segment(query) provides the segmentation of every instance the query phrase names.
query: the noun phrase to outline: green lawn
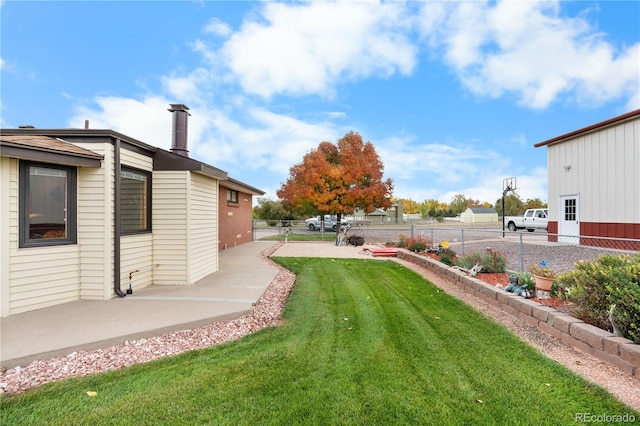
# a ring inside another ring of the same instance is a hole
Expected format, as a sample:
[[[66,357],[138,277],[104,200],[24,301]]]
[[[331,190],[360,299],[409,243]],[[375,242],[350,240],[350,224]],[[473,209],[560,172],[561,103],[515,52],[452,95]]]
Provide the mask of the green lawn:
[[[46,385],[27,394],[2,399],[0,424],[5,425],[21,424],[90,425],[108,424],[155,425],[160,424],[183,425],[206,424],[250,425],[262,424],[367,425],[408,424],[449,425],[453,424],[544,425],[574,424],[576,413],[617,415],[632,414],[638,419],[640,415],[608,394],[521,342],[507,330],[393,261],[336,259],[277,258],[278,262],[299,275],[286,307],[282,326],[269,328],[235,342],[113,372]],[[94,397],[87,396],[86,391],[98,392]]]
[[[261,241],[285,241],[285,237],[289,241],[336,241],[336,232],[327,231],[323,233],[318,232],[308,233],[296,233],[277,235],[273,235],[266,237],[260,238]]]

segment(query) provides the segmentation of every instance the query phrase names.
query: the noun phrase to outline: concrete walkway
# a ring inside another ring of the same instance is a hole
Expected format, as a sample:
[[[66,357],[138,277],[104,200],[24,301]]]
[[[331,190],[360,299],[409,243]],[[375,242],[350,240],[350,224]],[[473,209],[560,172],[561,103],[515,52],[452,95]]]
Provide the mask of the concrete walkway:
[[[126,341],[155,336],[171,331],[195,328],[217,321],[233,319],[250,312],[254,303],[258,300],[277,274],[277,270],[257,255],[272,246],[274,242],[251,242],[220,252],[219,270],[190,286],[150,286],[125,297],[102,301],[81,300],[8,317],[1,319],[0,350],[0,364],[5,368],[28,365],[33,360],[63,356],[76,351],[86,351],[116,345]]]

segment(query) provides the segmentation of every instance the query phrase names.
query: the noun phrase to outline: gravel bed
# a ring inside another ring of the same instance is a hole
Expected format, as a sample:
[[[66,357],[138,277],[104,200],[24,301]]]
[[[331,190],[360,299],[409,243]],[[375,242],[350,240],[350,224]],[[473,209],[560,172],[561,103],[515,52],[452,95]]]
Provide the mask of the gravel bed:
[[[278,273],[257,304],[253,312],[231,321],[213,323],[201,328],[170,333],[152,338],[136,340],[98,350],[75,352],[64,357],[35,361],[23,368],[18,367],[0,373],[0,394],[17,394],[27,391],[45,383],[72,377],[85,376],[105,371],[125,368],[134,364],[149,361],[195,349],[204,348],[235,340],[266,327],[277,325],[283,308],[295,281],[295,276],[270,260],[268,256],[342,257],[371,258],[362,248],[348,247],[337,247],[331,243],[277,243],[259,255],[278,269]],[[619,399],[635,409],[640,411],[640,380],[588,354],[564,344],[513,316],[462,291],[448,280],[415,265],[398,259],[393,259],[414,270],[445,291],[491,317],[508,328],[522,340],[538,349],[547,356],[591,381],[605,388]],[[560,265],[560,259],[547,259],[553,265]],[[573,264],[574,260],[567,255],[563,261]],[[492,246],[504,253],[510,251]]]

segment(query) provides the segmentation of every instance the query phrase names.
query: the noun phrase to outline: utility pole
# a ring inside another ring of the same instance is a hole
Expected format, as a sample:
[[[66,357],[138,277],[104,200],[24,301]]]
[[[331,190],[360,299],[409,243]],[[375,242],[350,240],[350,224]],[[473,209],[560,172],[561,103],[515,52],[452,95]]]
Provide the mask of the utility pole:
[[[512,192],[516,190],[516,179],[517,178],[513,177],[503,179],[502,207],[502,227],[503,231],[502,236],[505,237],[505,197],[508,192]]]

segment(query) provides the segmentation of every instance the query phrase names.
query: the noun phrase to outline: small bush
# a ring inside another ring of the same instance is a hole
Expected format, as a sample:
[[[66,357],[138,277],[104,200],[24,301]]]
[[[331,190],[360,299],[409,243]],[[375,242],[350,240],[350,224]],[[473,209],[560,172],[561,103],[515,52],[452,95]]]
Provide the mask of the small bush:
[[[573,313],[576,317],[590,324],[606,330],[613,331],[609,318],[611,308],[615,305],[612,315],[615,324],[621,335],[640,344],[640,254],[632,258],[624,255],[602,255],[597,260],[577,262],[573,271],[560,275],[557,280],[557,285],[565,289],[568,300],[574,302],[576,307]]]
[[[503,255],[499,252],[495,252],[495,266],[494,263],[494,253],[486,253],[474,252],[458,259],[458,266],[466,269],[470,269],[475,266],[475,264],[479,262],[482,267],[481,273],[504,273],[506,266],[506,261]]]
[[[431,246],[431,241],[427,238],[423,236],[409,237],[403,234],[400,234],[400,242],[398,245],[398,247],[408,248],[407,249],[413,252],[422,252]]]
[[[457,254],[452,249],[448,248],[446,248],[441,252],[440,257],[440,262],[441,262],[450,266],[452,266],[458,262],[456,262],[457,258]]]

